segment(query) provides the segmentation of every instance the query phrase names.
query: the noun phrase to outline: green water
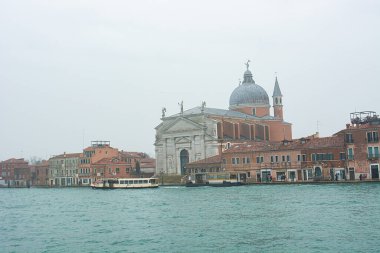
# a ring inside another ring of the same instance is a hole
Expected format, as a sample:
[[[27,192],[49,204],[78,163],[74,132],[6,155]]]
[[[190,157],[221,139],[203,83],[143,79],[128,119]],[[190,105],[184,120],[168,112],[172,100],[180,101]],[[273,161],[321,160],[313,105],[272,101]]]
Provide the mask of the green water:
[[[0,252],[379,252],[380,236],[380,183],[367,184],[293,185],[266,185],[223,188],[202,187],[196,188],[174,187],[163,187],[156,189],[126,190],[94,190],[86,188],[46,189],[0,189]]]

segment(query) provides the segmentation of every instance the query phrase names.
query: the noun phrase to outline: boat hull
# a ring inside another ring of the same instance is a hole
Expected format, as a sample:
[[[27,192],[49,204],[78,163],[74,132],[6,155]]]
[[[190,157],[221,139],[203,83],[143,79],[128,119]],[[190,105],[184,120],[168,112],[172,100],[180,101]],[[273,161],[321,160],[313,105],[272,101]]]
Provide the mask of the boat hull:
[[[157,188],[160,186],[156,185],[154,186],[150,186],[134,187],[112,187],[106,186],[108,187],[98,186],[91,186],[93,190],[94,189],[106,189],[104,190],[109,189],[109,190],[112,189],[144,189],[153,188]]]
[[[90,186],[94,189],[135,189],[152,188],[156,188],[160,185],[158,185],[158,180],[155,178],[112,178],[110,179],[106,179],[98,180],[92,184]]]

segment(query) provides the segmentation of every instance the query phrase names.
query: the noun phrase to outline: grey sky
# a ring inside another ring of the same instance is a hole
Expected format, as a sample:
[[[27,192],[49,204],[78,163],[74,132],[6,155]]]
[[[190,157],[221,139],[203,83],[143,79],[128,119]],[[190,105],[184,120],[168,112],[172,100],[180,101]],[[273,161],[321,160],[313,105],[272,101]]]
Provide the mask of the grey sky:
[[[380,1],[251,1],[184,1],[154,0],[126,1],[122,0],[94,1],[67,0],[63,1],[1,0],[0,7],[0,159],[37,156],[43,158],[65,152],[81,152],[83,145],[88,146],[91,140],[110,140],[112,146],[129,151],[142,151],[154,155],[154,127],[160,123],[161,108],[166,106],[168,115],[179,112],[178,102],[184,100],[184,110],[200,105],[203,100],[212,108],[228,108],[229,97],[245,70],[244,62],[249,58],[254,79],[272,96],[276,71],[284,99],[284,116],[286,121],[293,123],[293,137],[297,138],[315,132],[319,120],[319,132],[325,137],[342,129],[349,120],[349,112],[371,109],[379,113],[380,25]]]

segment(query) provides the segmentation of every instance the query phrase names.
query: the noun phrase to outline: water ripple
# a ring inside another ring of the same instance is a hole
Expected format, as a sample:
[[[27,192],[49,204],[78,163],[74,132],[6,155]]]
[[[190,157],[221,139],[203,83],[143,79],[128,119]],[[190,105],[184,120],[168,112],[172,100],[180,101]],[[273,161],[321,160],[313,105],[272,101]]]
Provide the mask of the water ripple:
[[[377,252],[377,241],[380,236],[380,194],[380,184],[338,184],[336,185],[269,185],[223,188],[204,187],[196,188],[175,187],[130,191],[96,191],[85,188],[55,189],[0,189],[0,238],[1,252],[177,252]]]

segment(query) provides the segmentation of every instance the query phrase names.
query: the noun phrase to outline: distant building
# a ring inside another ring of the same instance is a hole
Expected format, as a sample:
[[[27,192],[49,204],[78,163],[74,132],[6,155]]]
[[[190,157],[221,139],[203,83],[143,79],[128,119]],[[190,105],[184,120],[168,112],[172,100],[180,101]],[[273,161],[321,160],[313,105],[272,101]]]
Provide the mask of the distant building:
[[[92,169],[94,172],[95,179],[93,180],[104,178],[129,178],[131,173],[131,164],[117,157],[112,157],[114,158],[104,158],[99,161],[96,162],[91,165]]]
[[[349,179],[354,180],[366,180],[368,179],[379,180],[379,163],[380,155],[379,150],[380,146],[379,141],[380,119],[376,113],[372,111],[366,111],[364,112],[359,112],[351,113],[351,124],[347,124],[345,129],[337,133],[337,135],[343,135],[344,137],[345,150],[347,162],[347,174]]]
[[[26,162],[23,158],[19,159],[12,158],[7,160],[0,163],[0,178],[1,176],[0,182],[2,187],[29,187],[31,184],[31,175],[29,166],[27,160]]]
[[[156,174],[162,173],[184,175],[185,173],[185,165],[190,162],[193,162],[217,155],[224,149],[235,143],[243,141],[279,141],[292,139],[292,131],[291,124],[284,121],[283,114],[283,98],[277,78],[275,80],[274,90],[272,98],[274,115],[270,116],[270,108],[269,97],[266,91],[253,80],[252,74],[247,63],[247,69],[244,74],[244,81],[235,88],[230,97],[229,106],[229,110],[212,108],[207,108],[204,102],[201,106],[184,111],[182,101],[180,104],[180,113],[170,116],[165,116],[165,107],[163,110],[162,123],[156,127],[156,138],[155,142],[156,162]]]
[[[82,153],[65,153],[61,155],[55,156],[49,159],[48,181],[48,185],[61,187],[66,186],[90,186],[91,183],[98,179],[105,178],[128,178],[132,175],[145,177],[152,176],[155,169],[155,160],[151,158],[144,153],[140,152],[132,152],[120,151],[116,148],[111,147],[109,141],[92,141],[90,146],[84,149]],[[37,172],[42,177],[41,170],[34,169],[34,177],[37,178]],[[39,182],[43,182],[41,178]]]
[[[29,165],[31,172],[31,182],[32,186],[49,186],[49,162],[44,160],[39,163],[31,165]]]
[[[351,124],[347,124],[346,129],[340,131],[332,136],[320,138],[317,134],[309,137],[291,140],[284,140],[279,142],[247,141],[236,142],[223,151],[222,155],[210,157],[199,161],[192,162],[186,165],[186,173],[196,178],[208,173],[223,171],[235,176],[239,176],[241,181],[252,182],[282,181],[292,182],[323,181],[360,180],[379,180],[379,172],[380,146],[379,141],[380,119],[374,112],[351,113]]]
[[[78,173],[79,182],[77,183],[80,185],[89,185],[93,182],[95,178],[99,178],[104,176],[104,173],[102,176],[101,172],[96,171],[92,165],[96,163],[105,158],[112,159],[110,158],[118,157],[119,153],[118,149],[111,147],[109,141],[92,141],[91,146],[84,149],[81,157],[80,162]]]
[[[80,153],[63,153],[65,154],[58,155],[53,157],[48,160],[49,164],[49,186],[58,186],[62,187],[67,186],[74,186],[79,184],[78,169],[79,169],[80,159],[83,155]]]

